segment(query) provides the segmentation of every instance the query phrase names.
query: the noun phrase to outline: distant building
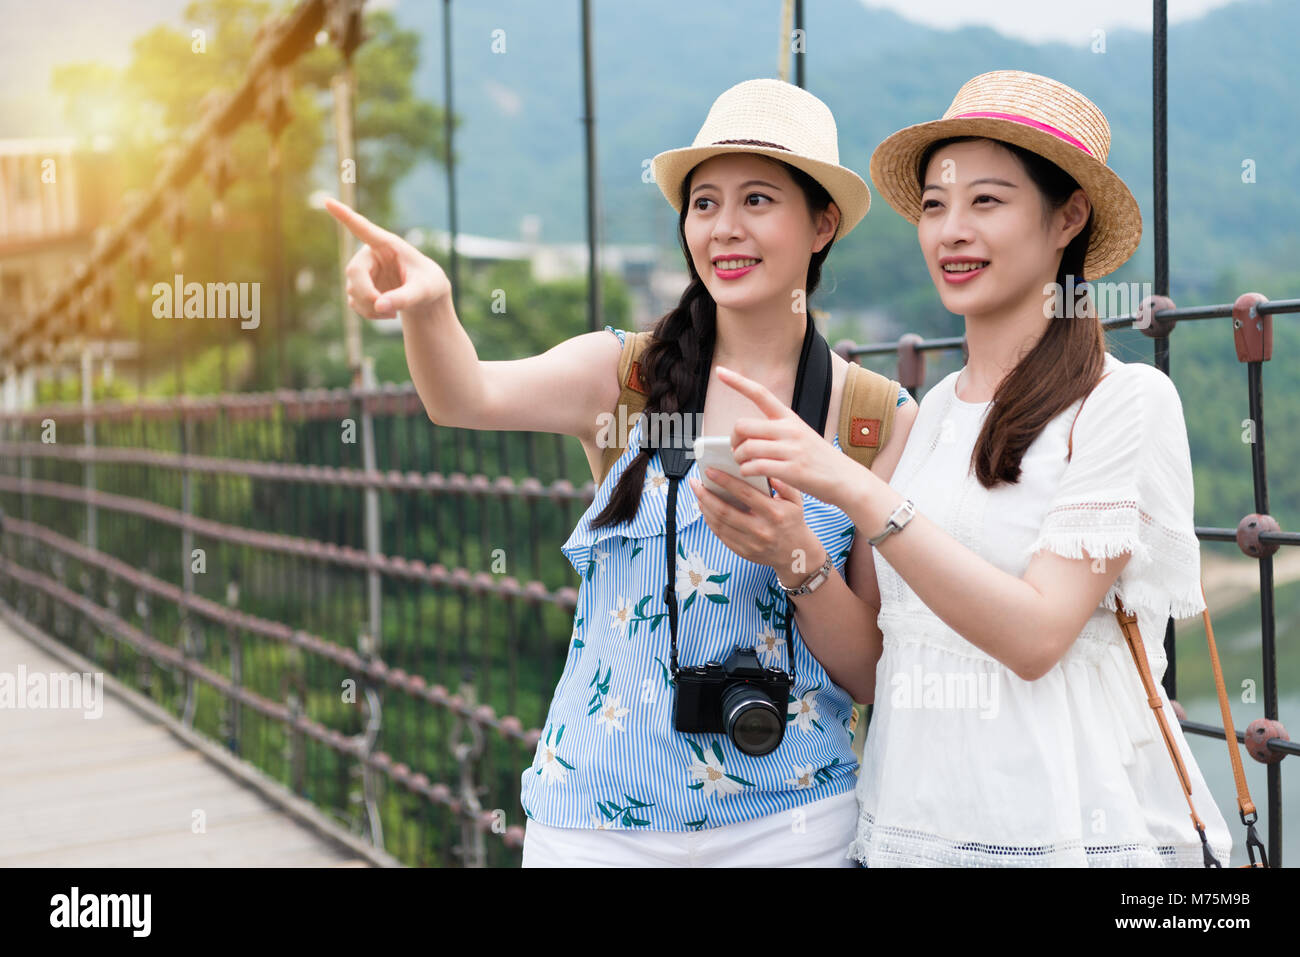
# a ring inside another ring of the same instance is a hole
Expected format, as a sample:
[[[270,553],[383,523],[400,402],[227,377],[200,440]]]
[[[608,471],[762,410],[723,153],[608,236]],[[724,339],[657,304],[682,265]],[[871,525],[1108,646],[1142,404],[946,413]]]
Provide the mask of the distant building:
[[[68,262],[89,254],[95,229],[109,220],[115,212],[120,183],[105,180],[112,162],[106,152],[78,150],[73,139],[0,139],[0,324],[7,324],[17,315],[34,309],[39,299],[67,277]]]
[[[0,139],[0,329],[7,333],[29,318],[44,297],[69,277],[69,263],[88,258],[96,229],[110,221],[119,212],[121,181],[117,164],[108,150],[79,148],[73,139]],[[28,404],[33,386],[30,373],[6,384],[5,402]]]
[[[548,244],[538,241],[539,228],[535,217],[526,217],[522,225],[523,238],[517,240],[493,238],[462,233],[457,236],[457,254],[471,265],[507,261],[528,262],[533,276],[540,281],[587,277],[589,259],[585,242]],[[665,269],[658,266],[659,253],[652,244],[628,245],[604,244],[600,251],[603,272],[616,275],[628,285],[632,303],[632,321],[637,329],[646,328],[676,304],[688,281],[688,275],[682,268]],[[420,245],[426,242],[445,249],[449,244],[449,232],[438,230],[408,232],[407,238]],[[400,321],[392,320],[388,323],[395,332],[400,330]]]

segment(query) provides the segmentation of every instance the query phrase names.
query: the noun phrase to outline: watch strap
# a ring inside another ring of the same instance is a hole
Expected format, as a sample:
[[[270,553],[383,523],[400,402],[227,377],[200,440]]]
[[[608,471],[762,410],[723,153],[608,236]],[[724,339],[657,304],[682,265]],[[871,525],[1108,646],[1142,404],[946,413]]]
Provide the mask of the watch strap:
[[[780,586],[787,596],[794,597],[809,593],[813,591],[828,579],[833,569],[833,563],[829,553],[822,565],[799,585],[795,587]]]
[[[915,515],[915,508],[910,499],[897,506],[886,521],[885,528],[877,535],[868,539],[871,546],[876,546],[883,542],[886,538],[905,527]],[[900,515],[904,517],[899,521]]]

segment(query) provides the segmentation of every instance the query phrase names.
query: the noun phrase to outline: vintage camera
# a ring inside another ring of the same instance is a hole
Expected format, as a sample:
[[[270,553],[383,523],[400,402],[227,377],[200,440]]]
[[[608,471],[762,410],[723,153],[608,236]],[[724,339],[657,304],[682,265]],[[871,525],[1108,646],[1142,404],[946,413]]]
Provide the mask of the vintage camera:
[[[756,756],[768,754],[779,746],[786,728],[790,685],[789,675],[779,669],[762,667],[759,663],[755,649],[737,647],[723,664],[713,661],[698,667],[679,669],[676,677],[677,689],[674,701],[674,726],[677,731],[692,733],[725,732],[739,751]]]

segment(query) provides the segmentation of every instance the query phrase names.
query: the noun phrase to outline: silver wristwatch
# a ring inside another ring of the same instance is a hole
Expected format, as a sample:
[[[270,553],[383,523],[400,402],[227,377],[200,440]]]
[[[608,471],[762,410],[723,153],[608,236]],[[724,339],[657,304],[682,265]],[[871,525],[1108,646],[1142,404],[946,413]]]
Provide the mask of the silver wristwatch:
[[[915,508],[912,500],[907,500],[897,507],[889,517],[882,532],[868,540],[872,546],[877,546],[890,535],[902,529],[915,516]]]
[[[787,597],[795,597],[812,592],[830,577],[833,567],[832,558],[828,555],[823,564],[799,586],[792,588],[781,585],[778,577],[778,583]]]

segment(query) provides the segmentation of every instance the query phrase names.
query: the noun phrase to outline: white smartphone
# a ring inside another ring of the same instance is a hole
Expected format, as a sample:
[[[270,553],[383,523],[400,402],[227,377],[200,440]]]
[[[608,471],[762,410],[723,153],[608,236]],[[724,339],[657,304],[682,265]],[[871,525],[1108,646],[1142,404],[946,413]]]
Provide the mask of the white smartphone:
[[[707,477],[706,468],[713,467],[742,479],[764,495],[771,496],[771,490],[766,478],[762,476],[741,474],[739,465],[733,456],[730,443],[730,436],[699,436],[694,441],[694,455],[699,464],[699,478],[709,490],[737,508],[746,509],[745,505],[717,483]]]

